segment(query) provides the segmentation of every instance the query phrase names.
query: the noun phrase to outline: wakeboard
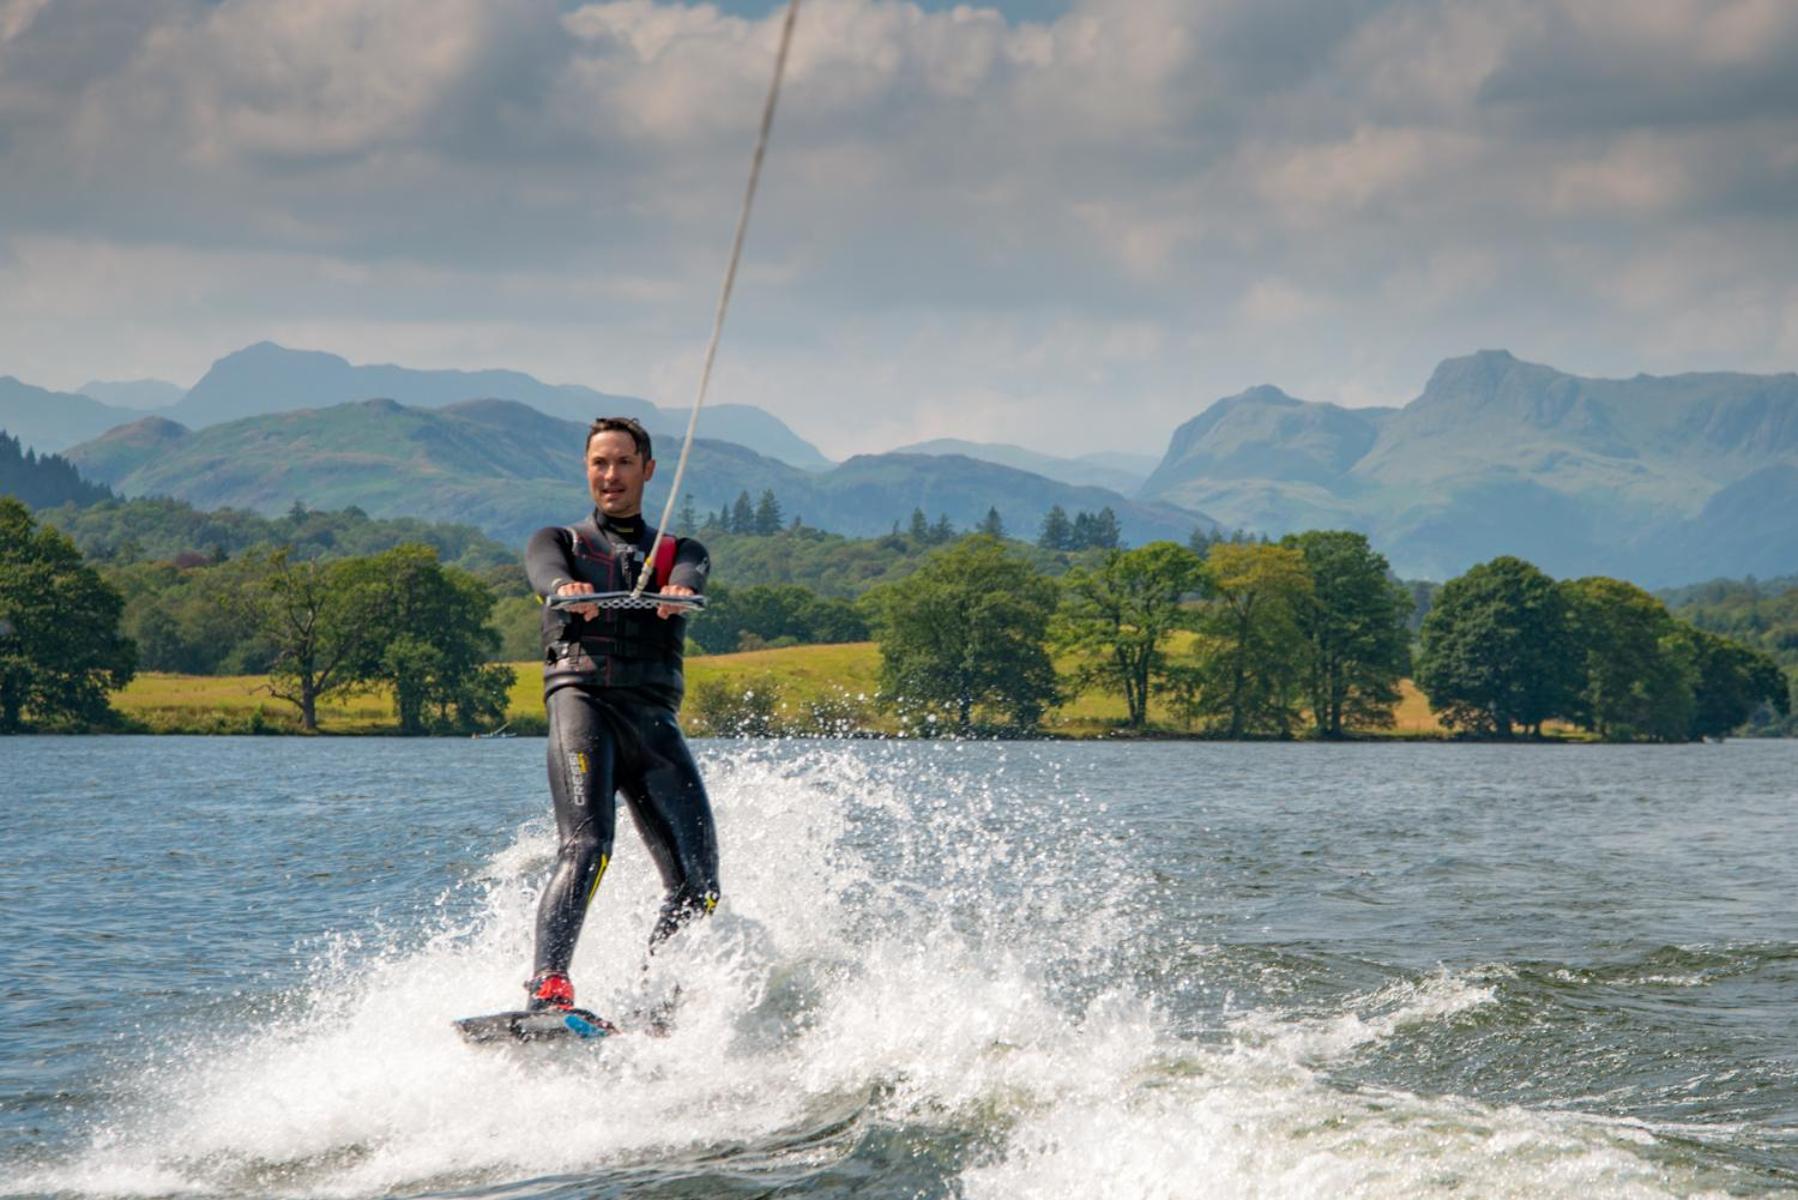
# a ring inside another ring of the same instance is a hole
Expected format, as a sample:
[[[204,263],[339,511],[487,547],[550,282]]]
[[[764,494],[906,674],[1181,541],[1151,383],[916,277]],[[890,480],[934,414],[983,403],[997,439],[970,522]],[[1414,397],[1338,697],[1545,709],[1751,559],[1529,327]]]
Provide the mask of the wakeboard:
[[[508,1011],[460,1019],[454,1022],[464,1039],[472,1043],[591,1041],[617,1035],[622,1031],[614,1024],[584,1008]]]

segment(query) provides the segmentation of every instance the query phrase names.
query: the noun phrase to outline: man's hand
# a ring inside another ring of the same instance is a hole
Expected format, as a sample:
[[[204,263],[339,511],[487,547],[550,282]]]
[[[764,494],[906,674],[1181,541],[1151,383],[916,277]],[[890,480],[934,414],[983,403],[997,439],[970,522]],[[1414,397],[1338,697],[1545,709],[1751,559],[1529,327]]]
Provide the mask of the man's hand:
[[[692,596],[696,594],[692,588],[678,585],[672,585],[660,589],[661,594],[671,596]],[[686,610],[679,607],[670,605],[658,605],[656,611],[659,617],[666,619]]]
[[[578,581],[561,584],[556,590],[556,597],[564,596],[592,594],[597,590],[590,583]],[[588,604],[575,606],[562,610],[573,613],[585,619],[592,619],[598,617],[599,609],[597,605]]]

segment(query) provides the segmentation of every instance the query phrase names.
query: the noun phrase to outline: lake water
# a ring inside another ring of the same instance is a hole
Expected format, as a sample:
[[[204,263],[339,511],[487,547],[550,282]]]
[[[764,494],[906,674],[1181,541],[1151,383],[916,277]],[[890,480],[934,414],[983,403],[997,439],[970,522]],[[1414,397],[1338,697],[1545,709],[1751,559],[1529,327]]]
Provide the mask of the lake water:
[[[533,899],[553,855],[540,741],[9,738],[0,753],[0,1195],[866,1197],[1675,1196],[1798,1193],[1798,743],[1619,748],[1398,745],[699,743],[722,829],[725,905],[641,971],[657,886],[628,816],[574,967],[583,1003],[616,1012],[682,984],[673,1037],[626,1036],[589,1047],[470,1048],[449,1027],[452,1017],[516,1006],[528,965]]]

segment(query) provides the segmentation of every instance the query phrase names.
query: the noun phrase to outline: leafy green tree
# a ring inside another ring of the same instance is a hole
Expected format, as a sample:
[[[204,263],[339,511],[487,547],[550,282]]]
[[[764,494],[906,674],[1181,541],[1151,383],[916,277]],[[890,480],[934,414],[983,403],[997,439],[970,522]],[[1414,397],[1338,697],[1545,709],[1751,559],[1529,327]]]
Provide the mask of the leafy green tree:
[[[914,508],[908,522],[908,535],[915,545],[922,545],[929,544],[931,540],[931,533],[928,519],[921,508]]]
[[[1570,632],[1581,669],[1575,700],[1566,716],[1607,740],[1626,741],[1640,740],[1679,741],[1689,738],[1694,712],[1697,671],[1692,661],[1692,645],[1659,600],[1632,584],[1605,577],[1590,577],[1559,584],[1566,598]]]
[[[267,557],[264,574],[246,583],[242,602],[275,652],[266,686],[270,694],[299,708],[303,730],[316,733],[318,705],[323,700],[351,693],[367,679],[378,653],[384,588],[367,559],[295,561],[282,549]]]
[[[189,552],[170,562],[144,562],[108,567],[101,572],[108,582],[133,599],[124,614],[122,630],[138,644],[140,669],[195,674],[258,674],[266,671],[273,657],[272,649],[258,636],[256,623],[240,601],[246,581],[261,569],[256,558],[216,562]]]
[[[1773,657],[1724,636],[1688,627],[1682,630],[1697,677],[1690,734],[1694,739],[1722,738],[1742,726],[1764,704],[1783,717],[1792,713],[1791,690],[1783,672]]]
[[[1547,575],[1521,559],[1503,555],[1443,584],[1423,625],[1416,680],[1441,720],[1449,728],[1510,738],[1519,726],[1539,736],[1543,721],[1570,712],[1582,682],[1581,666],[1569,626],[1566,599]]]
[[[1312,582],[1302,553],[1296,548],[1247,543],[1214,545],[1204,563],[1203,579],[1209,600],[1200,616],[1201,652],[1189,703],[1192,714],[1211,719],[1228,738],[1258,735],[1290,736],[1299,719],[1306,646],[1298,616],[1312,601]]]
[[[1129,728],[1144,726],[1153,689],[1169,681],[1168,641],[1175,630],[1193,627],[1195,615],[1182,607],[1182,597],[1200,587],[1203,563],[1190,550],[1162,540],[1128,552],[1111,550],[1099,567],[1072,569],[1064,582],[1064,598],[1056,626],[1057,641],[1092,658],[1075,676],[1077,687],[1098,686],[1124,694]]]
[[[0,732],[17,732],[27,723],[79,726],[104,720],[109,713],[107,691],[124,687],[135,674],[136,645],[118,632],[125,599],[86,564],[72,542],[55,528],[38,526],[23,502],[0,496]]]
[[[1347,728],[1384,728],[1395,724],[1394,710],[1401,698],[1400,682],[1410,669],[1409,636],[1406,621],[1411,602],[1407,590],[1391,581],[1387,559],[1371,549],[1364,534],[1344,531],[1309,531],[1283,538],[1280,545],[1300,550],[1312,581],[1312,599],[1297,610],[1299,630],[1306,643],[1304,684],[1317,736],[1338,739]]]
[[[689,637],[708,653],[730,653],[744,648],[744,639],[751,638],[761,646],[865,641],[869,632],[865,617],[847,600],[819,596],[797,585],[754,585],[740,588],[718,583],[708,589],[708,607],[692,621]]]
[[[934,545],[945,545],[954,539],[956,535],[955,527],[946,514],[939,514],[939,518],[930,528],[928,541]]]
[[[882,690],[907,719],[927,719],[937,710],[947,710],[957,732],[972,732],[978,713],[998,718],[996,723],[1022,729],[1033,728],[1058,697],[1054,671],[1045,643],[1056,604],[1056,585],[993,538],[973,534],[932,555],[920,570],[903,581],[876,589],[867,594],[880,642]]]
[[[1002,540],[1006,537],[1004,521],[995,507],[989,507],[988,513],[976,527],[976,532]]]
[[[496,599],[477,578],[439,563],[433,550],[420,546],[398,547],[367,562],[366,569],[378,583],[377,617],[370,655],[359,672],[363,681],[385,684],[393,695],[402,734],[423,733],[434,724],[468,730],[488,721],[503,720],[514,673],[508,666],[487,662],[501,638],[488,623]]]
[[[1040,548],[1055,551],[1064,551],[1073,549],[1073,529],[1066,512],[1060,504],[1052,507],[1044,518],[1037,543]]]

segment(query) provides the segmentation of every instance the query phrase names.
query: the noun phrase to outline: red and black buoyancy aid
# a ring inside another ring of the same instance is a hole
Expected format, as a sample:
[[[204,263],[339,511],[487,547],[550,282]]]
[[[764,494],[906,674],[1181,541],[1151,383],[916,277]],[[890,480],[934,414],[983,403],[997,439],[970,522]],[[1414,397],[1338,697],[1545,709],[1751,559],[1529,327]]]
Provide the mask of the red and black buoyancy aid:
[[[671,693],[676,705],[683,685],[682,664],[686,619],[682,614],[663,619],[652,609],[601,609],[595,617],[585,618],[545,608],[543,633],[546,652],[546,685],[555,677],[605,686],[643,686]],[[569,560],[574,580],[590,583],[597,592],[620,592],[632,590],[643,567],[644,548],[606,535],[591,516],[568,530],[571,538]],[[664,586],[672,572],[677,552],[676,537],[663,538],[644,591],[653,592]],[[645,524],[642,541],[652,541],[656,532]]]

